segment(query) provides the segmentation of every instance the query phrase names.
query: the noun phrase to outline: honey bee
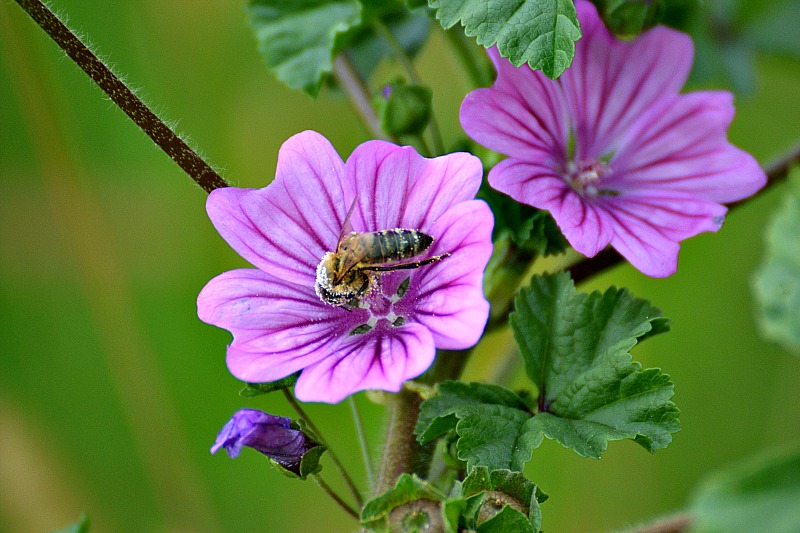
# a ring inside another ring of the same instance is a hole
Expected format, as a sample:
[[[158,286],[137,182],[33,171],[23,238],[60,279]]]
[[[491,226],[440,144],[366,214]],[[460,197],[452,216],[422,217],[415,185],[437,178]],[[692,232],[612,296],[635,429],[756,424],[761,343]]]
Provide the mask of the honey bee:
[[[380,273],[404,269],[414,269],[440,261],[451,254],[446,253],[430,257],[423,260],[403,263],[402,261],[411,259],[422,254],[432,246],[434,238],[420,230],[399,228],[360,233],[352,231],[350,220],[358,198],[356,198],[349,209],[340,234],[335,252],[326,252],[317,267],[316,275],[315,292],[324,303],[334,306],[341,306],[369,295],[379,281]]]

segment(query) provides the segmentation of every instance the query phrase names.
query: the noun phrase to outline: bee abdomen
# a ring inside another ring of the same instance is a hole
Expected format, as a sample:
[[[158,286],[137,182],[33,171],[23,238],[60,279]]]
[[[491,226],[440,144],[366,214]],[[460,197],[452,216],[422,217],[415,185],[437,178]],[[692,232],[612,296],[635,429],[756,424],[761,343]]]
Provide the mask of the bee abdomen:
[[[366,262],[390,262],[404,260],[419,255],[428,249],[433,244],[433,237],[417,230],[398,228],[376,232],[372,245],[365,258]]]

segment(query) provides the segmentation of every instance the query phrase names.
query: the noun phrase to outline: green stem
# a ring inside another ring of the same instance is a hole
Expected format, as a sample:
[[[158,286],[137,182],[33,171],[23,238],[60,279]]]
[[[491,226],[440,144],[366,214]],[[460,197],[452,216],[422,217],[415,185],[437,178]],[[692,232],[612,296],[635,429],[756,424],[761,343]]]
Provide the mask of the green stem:
[[[456,27],[449,30],[442,29],[445,36],[452,50],[466,72],[470,82],[471,88],[484,87],[488,86],[492,80],[487,70],[478,63],[467,38],[460,27]]]
[[[103,61],[96,56],[52,11],[39,0],[15,0],[28,14],[57,44],[110,98],[123,111],[174,161],[207,192],[228,186],[224,179],[171,129],[120,80]]]
[[[396,480],[404,472],[412,473],[415,465],[418,465],[418,458],[422,453],[422,449],[414,435],[414,428],[418,418],[421,398],[416,394],[405,389],[391,397],[389,409],[389,421],[384,443],[384,449],[378,479],[373,487],[372,496],[374,497],[383,493],[393,487]]]
[[[334,77],[346,94],[351,105],[370,135],[376,139],[391,140],[382,130],[378,117],[371,103],[370,93],[364,80],[359,76],[354,67],[345,53],[341,53],[336,58],[334,64]]]
[[[495,242],[495,250],[486,271],[484,286],[484,292],[491,305],[490,317],[485,331],[491,331],[504,325],[508,315],[512,309],[515,296],[520,285],[526,278],[531,265],[537,256],[536,253],[522,249],[509,240]]]
[[[355,520],[360,521],[360,517],[357,511],[341,499],[323,479],[318,474],[310,476],[324,492],[326,492],[334,501],[338,505],[347,513],[352,516]]]
[[[372,487],[374,480],[374,474],[373,461],[371,456],[360,410],[353,395],[348,398],[351,409],[361,450],[370,487]]]
[[[307,423],[309,428],[315,433],[315,435],[327,449],[329,455],[332,461],[347,485],[359,508],[363,505],[363,500],[357,487],[341,461],[328,442],[324,439],[323,435],[304,410],[289,391],[287,387],[282,390],[287,401],[302,419]]]
[[[423,82],[411,60],[395,37],[386,25],[378,18],[373,21],[373,25],[376,30],[386,41],[392,49],[395,56],[401,63],[408,75],[410,79],[414,84],[422,86]],[[429,124],[435,155],[441,155],[445,153],[442,137],[433,109],[431,109],[431,114]]]

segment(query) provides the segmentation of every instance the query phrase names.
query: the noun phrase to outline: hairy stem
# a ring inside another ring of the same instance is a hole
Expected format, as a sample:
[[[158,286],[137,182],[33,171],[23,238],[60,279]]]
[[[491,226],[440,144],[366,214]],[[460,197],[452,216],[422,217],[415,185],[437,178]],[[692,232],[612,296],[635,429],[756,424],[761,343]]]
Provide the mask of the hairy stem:
[[[365,83],[358,74],[346,54],[341,52],[336,58],[334,64],[334,77],[346,94],[351,105],[370,135],[375,138],[385,140],[391,140],[383,131],[376,113],[372,106],[370,93]]]
[[[122,110],[174,161],[207,192],[219,188],[228,186],[224,179],[174,132],[115,75],[52,11],[39,0],[15,0],[28,14],[59,46],[111,99]]]
[[[384,447],[379,475],[372,492],[373,497],[383,493],[393,487],[396,480],[404,472],[412,473],[414,467],[421,452],[421,448],[414,435],[414,429],[419,413],[421,398],[415,393],[404,389],[391,397],[391,403],[389,407],[389,421],[384,443]]]
[[[336,493],[319,475],[311,475],[310,477],[316,482],[318,486],[332,498],[336,504],[357,521],[359,521],[360,517],[358,512],[345,502]]]
[[[300,404],[296,400],[288,388],[283,388],[283,393],[288,402],[301,418],[307,423],[309,428],[315,433],[315,435],[327,449],[329,456],[345,482],[354,498],[359,508],[364,504],[360,492],[338,456],[324,438],[321,432],[312,421]]]

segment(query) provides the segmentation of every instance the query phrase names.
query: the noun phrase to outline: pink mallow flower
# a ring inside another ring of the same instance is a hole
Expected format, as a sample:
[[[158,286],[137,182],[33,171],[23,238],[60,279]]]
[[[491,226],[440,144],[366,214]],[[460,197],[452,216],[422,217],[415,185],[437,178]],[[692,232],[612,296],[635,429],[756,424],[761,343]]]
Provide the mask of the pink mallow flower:
[[[719,230],[727,209],[722,205],[752,195],[766,183],[765,174],[753,158],[727,141],[726,133],[734,114],[731,94],[720,90],[680,94],[693,60],[693,43],[687,35],[664,27],[655,27],[631,42],[618,41],[608,32],[590,1],[576,2],[583,37],[578,41],[573,64],[556,82],[524,65],[518,69],[492,49],[488,51],[497,71],[497,80],[491,88],[475,90],[466,97],[461,108],[461,122],[466,132],[482,145],[509,156],[489,172],[489,184],[519,201],[550,212],[571,245],[580,253],[592,257],[610,244],[635,267],[651,277],[667,277],[676,271],[680,241],[706,231]]]
[[[422,374],[433,361],[436,349],[465,349],[478,342],[488,317],[489,306],[482,292],[483,271],[491,254],[492,213],[485,203],[474,199],[483,176],[479,159],[461,152],[428,160],[412,149],[374,140],[358,146],[345,164],[328,141],[316,132],[306,131],[287,140],[280,149],[274,182],[263,189],[222,188],[211,192],[206,208],[214,226],[233,249],[257,268],[228,271],[210,281],[198,296],[198,315],[203,321],[230,330],[234,339],[227,351],[227,364],[234,377],[249,382],[270,382],[302,370],[295,387],[297,399],[335,403],[358,390],[373,389],[398,391],[404,381]],[[434,238],[427,250],[400,264],[448,254],[444,259],[415,268],[375,272],[364,296],[343,306],[325,303],[317,293],[318,265],[336,251],[350,206],[352,231],[362,233],[400,228],[414,230]]]

